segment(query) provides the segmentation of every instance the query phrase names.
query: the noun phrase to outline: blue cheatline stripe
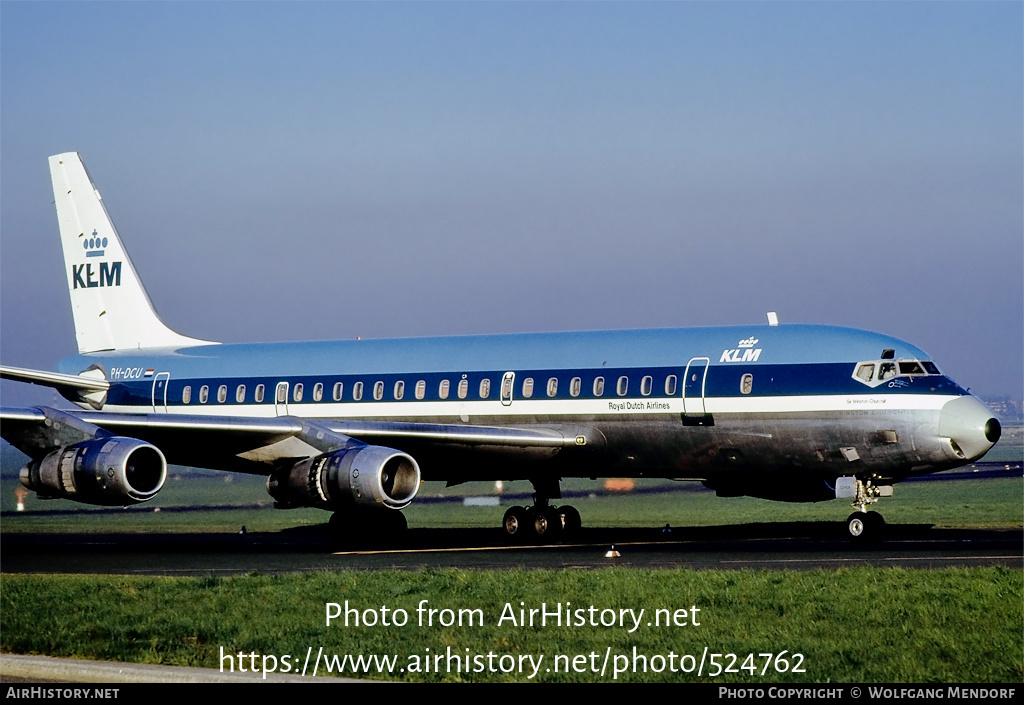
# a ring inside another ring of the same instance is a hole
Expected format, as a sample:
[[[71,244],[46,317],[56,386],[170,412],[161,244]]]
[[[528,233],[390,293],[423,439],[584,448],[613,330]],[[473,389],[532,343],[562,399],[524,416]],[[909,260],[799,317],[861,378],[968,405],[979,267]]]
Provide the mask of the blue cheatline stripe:
[[[450,381],[447,401],[479,401],[480,380],[490,380],[488,400],[500,400],[502,378],[506,370],[487,372],[318,376],[274,377],[210,377],[176,380],[172,374],[166,397],[168,405],[182,405],[185,386],[191,387],[190,406],[203,407],[199,401],[201,386],[208,386],[208,405],[228,406],[253,403],[257,385],[263,384],[263,404],[274,406],[278,382],[288,382],[288,404],[335,404],[334,387],[337,382],[343,383],[342,402],[352,403],[355,383],[363,382],[361,403],[394,402],[395,382],[404,381],[403,403],[440,402],[439,389],[442,380]],[[944,376],[900,377],[897,382],[872,388],[851,377],[856,362],[809,365],[711,365],[705,385],[705,394],[708,399],[741,396],[753,398],[822,395],[933,394],[946,395],[966,395],[964,390]],[[535,380],[531,400],[616,399],[638,400],[681,398],[685,366],[588,370],[532,370],[516,371],[513,400],[522,402],[524,382],[529,378]],[[113,383],[107,401],[113,405],[152,405],[153,377],[136,381]],[[746,373],[752,376],[750,395],[741,394],[741,380]],[[627,395],[616,394],[618,379],[623,376],[628,378]],[[604,395],[594,396],[594,381],[599,376],[604,378]],[[416,384],[425,380],[425,395],[421,401],[415,398]],[[650,395],[641,395],[643,378],[652,377]],[[558,380],[555,396],[548,396],[548,381],[553,377]],[[465,399],[458,398],[459,385],[464,377],[468,386]],[[374,398],[374,386],[383,382],[383,396],[379,401]],[[674,376],[674,395],[666,394],[666,381]],[[302,384],[302,402],[295,402],[294,394],[297,384]],[[323,385],[321,400],[314,401],[314,390],[318,383]],[[572,395],[573,380],[580,377],[578,398]],[[226,386],[225,402],[217,402],[219,387]],[[236,392],[239,385],[245,385],[243,401],[237,401]],[[158,402],[164,399],[161,391]]]

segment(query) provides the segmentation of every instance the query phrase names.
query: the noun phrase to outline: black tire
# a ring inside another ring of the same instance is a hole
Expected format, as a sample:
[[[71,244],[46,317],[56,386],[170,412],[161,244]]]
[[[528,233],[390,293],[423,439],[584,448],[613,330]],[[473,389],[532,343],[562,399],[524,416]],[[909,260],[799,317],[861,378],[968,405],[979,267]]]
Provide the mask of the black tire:
[[[869,540],[876,541],[884,539],[886,525],[884,519],[881,514],[875,511],[871,511],[867,513],[867,519],[869,523]]]
[[[524,507],[518,506],[508,508],[503,519],[502,526],[507,538],[514,541],[521,541],[528,534],[527,527],[527,511]]]
[[[333,550],[342,550],[352,547],[354,540],[356,523],[353,519],[352,513],[347,511],[340,511],[333,513],[328,523],[328,538],[330,545]]]
[[[561,513],[557,510],[551,507],[535,508],[532,518],[532,524],[534,536],[540,541],[556,541],[562,532],[562,520]]]
[[[848,517],[847,522],[847,530],[851,539],[857,541],[865,541],[871,532],[871,522],[867,518],[866,513],[860,512],[855,512]]]
[[[379,523],[378,527],[381,537],[390,540],[401,539],[406,533],[408,529],[408,524],[407,519],[403,512],[399,510],[384,510],[376,512]]]
[[[353,507],[335,512],[328,523],[329,537],[332,548],[339,550],[386,546],[395,544],[405,536],[408,526],[407,519],[402,511],[394,510],[369,509],[362,507]]]
[[[851,539],[860,542],[875,542],[881,540],[884,534],[885,522],[882,516],[878,512],[872,511],[870,512],[855,512],[848,517],[847,524],[847,529]]]
[[[573,535],[580,530],[582,523],[580,514],[575,508],[569,505],[565,505],[559,508],[563,530],[568,535]]]

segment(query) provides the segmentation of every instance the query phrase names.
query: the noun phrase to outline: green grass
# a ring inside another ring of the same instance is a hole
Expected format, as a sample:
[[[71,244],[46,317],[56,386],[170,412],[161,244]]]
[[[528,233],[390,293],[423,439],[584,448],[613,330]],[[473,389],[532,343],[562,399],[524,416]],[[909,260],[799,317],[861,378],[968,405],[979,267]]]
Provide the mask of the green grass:
[[[855,568],[832,571],[785,572],[652,570],[546,571],[500,571],[428,570],[409,572],[348,572],[214,578],[173,578],[3,575],[0,579],[0,632],[4,651],[217,668],[222,651],[293,656],[300,664],[309,647],[330,654],[395,654],[399,667],[382,674],[371,668],[355,675],[401,680],[526,681],[526,673],[402,673],[411,656],[444,653],[448,646],[457,654],[544,654],[544,668],[553,667],[555,655],[606,655],[632,657],[633,649],[645,656],[717,653],[755,656],[757,676],[742,671],[711,678],[682,673],[620,672],[618,681],[809,682],[1020,682],[1024,578],[1019,570],[1004,568],[954,569],[930,571]],[[595,626],[525,626],[497,623],[506,602],[518,611],[521,601],[529,608],[568,602],[575,608],[646,609],[640,629]],[[360,610],[405,609],[410,622],[402,627],[325,625],[325,603],[347,601]],[[422,599],[435,609],[480,609],[483,624],[445,627],[417,625],[416,608]],[[652,609],[687,609],[697,606],[700,625],[647,627]],[[760,672],[764,661],[755,654],[783,652],[802,654],[805,673]],[[612,666],[630,663],[610,661],[606,674],[539,672],[536,681],[612,681]]]

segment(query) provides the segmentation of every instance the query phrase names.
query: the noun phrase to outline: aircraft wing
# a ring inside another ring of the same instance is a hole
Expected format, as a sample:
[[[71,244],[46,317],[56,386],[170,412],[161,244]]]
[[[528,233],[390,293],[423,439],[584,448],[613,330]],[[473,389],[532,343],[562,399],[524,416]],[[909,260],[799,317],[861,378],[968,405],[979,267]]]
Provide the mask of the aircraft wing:
[[[424,471],[424,478],[458,481],[465,479],[464,464],[470,462],[476,467],[519,464],[527,460],[555,456],[562,448],[583,445],[581,438],[598,439],[598,432],[580,427],[537,427],[521,428],[399,422],[307,419],[290,416],[263,418],[159,414],[130,414],[84,411],[63,411],[46,407],[0,409],[0,436],[35,460],[72,443],[109,436],[138,439],[157,446],[171,464],[265,475],[283,461],[302,459],[357,444],[384,445],[413,455]],[[490,479],[486,472],[478,479]]]

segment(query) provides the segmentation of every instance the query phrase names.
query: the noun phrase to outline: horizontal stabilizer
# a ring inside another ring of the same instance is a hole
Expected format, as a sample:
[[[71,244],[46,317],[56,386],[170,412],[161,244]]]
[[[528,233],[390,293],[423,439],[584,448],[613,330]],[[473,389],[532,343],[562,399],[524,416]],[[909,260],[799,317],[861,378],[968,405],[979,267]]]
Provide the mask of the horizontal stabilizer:
[[[5,366],[0,366],[0,378],[34,384],[64,390],[107,391],[111,384],[104,378],[65,374],[53,372]]]

